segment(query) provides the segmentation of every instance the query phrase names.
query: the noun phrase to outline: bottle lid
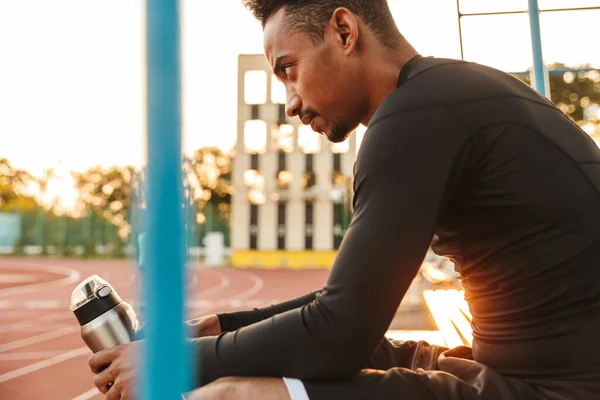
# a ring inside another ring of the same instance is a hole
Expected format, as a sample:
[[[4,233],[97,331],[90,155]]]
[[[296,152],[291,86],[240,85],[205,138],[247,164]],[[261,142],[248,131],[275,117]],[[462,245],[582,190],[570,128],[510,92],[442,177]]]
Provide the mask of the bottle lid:
[[[75,313],[80,325],[84,325],[115,306],[122,301],[116,292],[105,280],[94,274],[83,281],[73,290],[71,297],[70,309]]]

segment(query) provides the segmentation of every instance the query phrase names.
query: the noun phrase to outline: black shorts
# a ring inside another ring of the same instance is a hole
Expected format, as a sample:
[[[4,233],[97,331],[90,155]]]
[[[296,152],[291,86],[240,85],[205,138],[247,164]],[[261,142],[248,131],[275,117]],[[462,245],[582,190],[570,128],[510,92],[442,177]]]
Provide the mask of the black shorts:
[[[307,380],[303,381],[310,400],[363,400],[392,399],[397,400],[448,399],[533,400],[543,399],[560,400],[585,400],[600,399],[600,379],[581,376],[574,380],[557,379],[557,377],[545,377],[533,379],[522,379],[503,376],[491,368],[473,360],[471,348],[465,347],[448,348],[432,345],[422,341],[392,341],[384,339],[366,367],[351,380],[330,381]]]

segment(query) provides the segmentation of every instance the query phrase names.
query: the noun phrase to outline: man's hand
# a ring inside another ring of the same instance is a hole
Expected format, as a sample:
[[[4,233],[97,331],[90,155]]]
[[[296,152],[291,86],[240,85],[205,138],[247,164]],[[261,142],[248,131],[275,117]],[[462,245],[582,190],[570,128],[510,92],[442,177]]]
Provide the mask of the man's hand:
[[[192,337],[196,338],[210,336],[218,336],[221,332],[221,328],[219,320],[217,315],[215,314],[188,321],[187,324],[191,326],[192,332]]]
[[[94,384],[105,395],[107,400],[135,400],[137,391],[137,368],[138,354],[140,350],[141,342],[139,341],[122,345],[93,354],[89,359],[88,363],[93,373],[95,373]]]

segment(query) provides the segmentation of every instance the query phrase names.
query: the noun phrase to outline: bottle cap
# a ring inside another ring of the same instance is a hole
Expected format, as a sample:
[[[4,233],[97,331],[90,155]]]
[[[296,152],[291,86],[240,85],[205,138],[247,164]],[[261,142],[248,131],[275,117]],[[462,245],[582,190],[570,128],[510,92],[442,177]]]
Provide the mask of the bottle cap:
[[[74,313],[79,322],[82,326],[111,309],[122,301],[116,292],[105,280],[96,275],[92,275],[80,283],[72,292],[71,299],[70,308]]]

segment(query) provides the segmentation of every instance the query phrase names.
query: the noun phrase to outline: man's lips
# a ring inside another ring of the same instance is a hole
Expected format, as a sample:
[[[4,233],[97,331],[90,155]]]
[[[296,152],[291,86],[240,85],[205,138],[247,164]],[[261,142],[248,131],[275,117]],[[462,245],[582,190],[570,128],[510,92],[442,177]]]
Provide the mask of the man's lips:
[[[321,128],[323,127],[318,126],[316,119],[312,119],[314,120],[311,120],[310,125],[313,131],[320,134],[325,134],[325,132]]]

